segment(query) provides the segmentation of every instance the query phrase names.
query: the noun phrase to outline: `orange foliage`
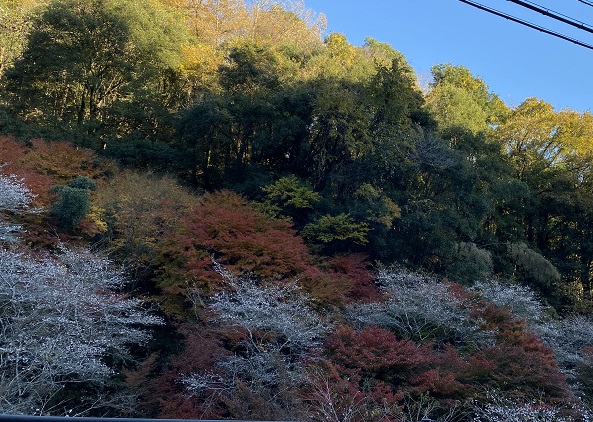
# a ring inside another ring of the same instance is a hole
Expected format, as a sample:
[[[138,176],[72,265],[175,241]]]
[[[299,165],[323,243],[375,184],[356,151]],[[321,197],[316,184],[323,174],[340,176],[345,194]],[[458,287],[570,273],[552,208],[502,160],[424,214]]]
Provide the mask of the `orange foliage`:
[[[49,191],[51,187],[55,182],[53,178],[47,175],[40,173],[34,164],[29,161],[27,153],[20,143],[10,137],[4,136],[0,136],[0,165],[2,165],[0,172],[4,174],[13,174],[22,179],[26,187],[37,196],[33,204],[37,206],[43,206],[48,205],[49,195]]]
[[[370,270],[365,256],[361,254],[353,254],[349,255],[338,255],[328,258],[315,267],[311,266],[299,277],[299,281],[308,293],[322,303],[341,306],[347,303],[356,301],[369,302],[381,299],[381,295],[374,284],[376,277]]]
[[[235,273],[250,272],[260,277],[270,279],[281,279],[297,275],[306,269],[311,259],[304,243],[287,222],[270,219],[258,212],[237,194],[227,191],[204,195],[203,201],[182,222],[183,227],[179,232],[170,234],[163,244],[163,252],[170,261],[181,265],[177,269],[171,268],[173,273],[181,271],[190,279],[197,281],[198,285],[209,288],[217,284],[221,278],[212,269],[211,256]]]
[[[56,184],[66,184],[71,180],[78,176],[85,176],[92,179],[97,178],[102,172],[97,163],[95,154],[90,150],[75,147],[67,142],[48,142],[40,139],[31,141],[32,146],[27,155],[27,162],[41,174],[49,176],[53,178]]]

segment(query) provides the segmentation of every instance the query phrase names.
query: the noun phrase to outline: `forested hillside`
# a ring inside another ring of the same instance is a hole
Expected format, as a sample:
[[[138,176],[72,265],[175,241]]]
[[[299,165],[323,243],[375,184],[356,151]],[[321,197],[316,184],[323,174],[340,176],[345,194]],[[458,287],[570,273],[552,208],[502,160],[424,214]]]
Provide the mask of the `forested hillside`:
[[[415,422],[426,416],[439,421],[584,421],[593,418],[593,114],[559,109],[536,97],[510,108],[465,66],[434,64],[430,86],[420,87],[414,70],[394,47],[369,37],[361,47],[350,44],[345,34],[324,35],[326,19],[301,1],[243,0],[0,0],[0,413],[351,422]]]

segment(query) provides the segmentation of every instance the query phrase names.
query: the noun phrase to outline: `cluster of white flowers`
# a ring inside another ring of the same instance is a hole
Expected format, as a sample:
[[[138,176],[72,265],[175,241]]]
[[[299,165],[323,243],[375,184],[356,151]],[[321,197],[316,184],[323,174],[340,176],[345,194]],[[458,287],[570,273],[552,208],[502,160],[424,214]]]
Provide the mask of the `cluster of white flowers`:
[[[17,212],[28,210],[31,202],[35,197],[24,184],[22,180],[13,175],[4,175],[0,173],[0,214],[4,211]],[[21,225],[10,224],[3,221],[0,215],[0,242],[15,242],[17,239],[17,234],[23,229]],[[1,171],[2,166],[0,166]]]
[[[278,285],[259,284],[257,280],[247,277],[237,278],[216,264],[218,270],[225,278],[228,288],[213,297],[209,308],[216,316],[213,321],[228,328],[234,328],[244,337],[240,353],[222,358],[215,364],[221,375],[203,374],[193,374],[183,377],[189,392],[196,393],[206,390],[218,390],[225,386],[233,386],[236,380],[249,383],[269,385],[277,384],[281,377],[287,382],[298,382],[304,376],[298,361],[315,347],[329,330],[329,326],[324,320],[311,306],[309,298],[294,284]]]
[[[488,393],[489,402],[481,405],[476,404],[473,410],[474,416],[471,422],[523,422],[527,421],[540,422],[574,422],[575,420],[569,416],[563,416],[561,409],[556,408],[536,402],[519,404],[500,395],[493,393]]]
[[[400,269],[395,270],[384,270],[379,273],[378,282],[387,299],[381,303],[359,304],[352,305],[346,308],[346,317],[354,324],[360,326],[369,326],[376,325],[393,331],[406,338],[410,338],[421,342],[429,339],[433,340],[460,343],[477,343],[490,341],[491,334],[481,329],[482,321],[471,315],[471,299],[460,297],[452,292],[450,286],[434,278]]]
[[[261,285],[255,280],[245,277],[240,279],[229,279],[229,289],[216,294],[210,307],[217,315],[216,320],[228,326],[236,326],[248,332],[251,340],[256,342],[256,332],[264,331],[272,334],[281,340],[281,345],[299,349],[307,348],[316,345],[328,328],[318,313],[313,310],[310,305],[310,300],[295,284],[275,285]],[[259,348],[259,343],[253,345]]]
[[[550,309],[544,305],[533,290],[526,286],[511,284],[504,284],[491,280],[487,282],[476,282],[472,289],[487,300],[499,306],[510,310],[514,317],[526,321],[531,332],[543,340],[545,344],[553,349],[560,368],[568,375],[574,375],[574,370],[577,365],[587,362],[582,353],[584,346],[593,346],[593,320],[587,316],[575,315],[558,319]]]
[[[538,325],[548,320],[550,316],[545,307],[533,290],[528,287],[515,284],[503,284],[493,279],[488,281],[476,281],[471,290],[478,293],[485,299],[500,307],[508,309],[517,319],[522,319],[526,321],[532,326]]]
[[[23,183],[23,181],[14,175],[4,175],[0,173],[0,210],[3,210],[16,212],[28,208],[35,196],[30,191]]]
[[[61,255],[37,260],[21,252],[0,250],[0,371],[2,375],[0,382],[1,399],[0,413],[30,413],[32,406],[42,408],[45,401],[68,382],[86,382],[103,385],[112,371],[102,360],[107,354],[119,353],[125,357],[125,345],[145,342],[149,338],[148,333],[137,327],[158,324],[162,321],[143,309],[140,302],[113,291],[112,288],[125,282],[122,271],[111,269],[109,261],[86,250],[75,250],[63,248]]]

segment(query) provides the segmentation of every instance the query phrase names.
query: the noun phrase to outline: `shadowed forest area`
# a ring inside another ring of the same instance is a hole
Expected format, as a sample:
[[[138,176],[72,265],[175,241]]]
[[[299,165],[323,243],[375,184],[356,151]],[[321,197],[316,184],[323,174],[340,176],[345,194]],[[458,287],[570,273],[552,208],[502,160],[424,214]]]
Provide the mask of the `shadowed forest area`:
[[[368,37],[363,46],[350,45],[345,34],[325,34],[325,17],[299,0],[0,0],[0,414],[363,422],[415,422],[427,416],[437,421],[588,421],[593,415],[593,114],[557,109],[542,99],[528,98],[516,107],[508,107],[484,81],[462,65],[434,64],[431,84],[422,87],[405,57],[390,45]]]

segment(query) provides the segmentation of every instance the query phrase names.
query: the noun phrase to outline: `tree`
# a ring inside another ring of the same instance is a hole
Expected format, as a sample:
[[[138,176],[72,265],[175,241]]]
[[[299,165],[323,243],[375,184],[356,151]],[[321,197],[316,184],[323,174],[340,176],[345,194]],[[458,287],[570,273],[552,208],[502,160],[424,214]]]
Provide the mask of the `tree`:
[[[244,35],[249,25],[249,16],[244,0],[204,0],[197,2],[189,0],[163,0],[163,3],[176,7],[183,13],[193,34],[197,37],[199,41],[207,45],[218,47]]]
[[[472,422],[522,422],[527,420],[532,421],[550,422],[554,421],[561,422],[569,422],[574,420],[570,414],[574,412],[572,409],[555,406],[539,402],[536,400],[529,402],[519,402],[512,400],[497,392],[491,391],[488,395],[488,400],[484,403],[476,403],[472,409],[473,417]],[[582,416],[588,417],[584,413]]]
[[[589,192],[591,184],[590,171],[590,140],[593,133],[593,119],[590,113],[580,113],[569,110],[555,111],[551,105],[536,98],[529,98],[508,114],[497,129],[494,135],[507,152],[515,176],[529,186],[531,194],[520,223],[523,227],[525,241],[535,250],[556,266],[562,277],[562,283],[547,291],[547,296],[555,296],[554,307],[571,307],[583,299],[588,300],[591,290],[591,247],[589,227],[591,204]],[[561,293],[561,289],[574,291],[569,294]],[[578,286],[576,291],[569,287],[571,285]]]
[[[462,66],[454,66],[450,64],[433,65],[432,71],[433,81],[432,90],[427,96],[427,107],[438,122],[441,133],[446,132],[457,127],[476,133],[480,131],[486,131],[492,126],[496,126],[507,112],[507,108],[498,96],[489,92],[487,84],[480,78],[473,76],[469,70]]]
[[[265,195],[265,200],[262,205],[264,212],[271,214],[275,217],[283,218],[287,218],[294,223],[300,225],[306,220],[306,215],[312,211],[321,198],[320,194],[312,189],[294,175],[290,175],[279,179],[272,184],[263,186],[262,190]]]
[[[349,246],[349,243],[360,245],[365,245],[368,241],[366,237],[370,227],[364,222],[357,222],[348,214],[343,213],[338,215],[323,215],[316,220],[304,226],[301,235],[313,243],[320,243],[331,250],[331,247],[339,249]]]
[[[163,241],[163,237],[179,229],[182,220],[190,212],[191,206],[197,202],[197,198],[178,184],[176,180],[170,177],[132,171],[124,171],[107,181],[95,195],[95,203],[101,211],[101,219],[106,223],[106,231],[101,242],[111,257],[132,267],[138,277],[149,276],[158,262],[158,244]],[[135,282],[142,282],[140,278]]]
[[[118,118],[128,119],[127,124],[133,123],[129,115],[119,116],[118,104],[123,103],[140,105],[153,95],[162,74],[172,71],[179,65],[182,28],[176,24],[173,16],[152,0],[143,0],[141,5],[132,1],[116,2],[109,0],[55,0],[33,19],[31,32],[23,57],[16,62],[14,68],[7,75],[8,89],[12,94],[12,100],[20,115],[25,119],[59,125],[75,126],[88,125],[90,131],[98,130],[101,124],[110,126],[115,130],[130,131]]]
[[[0,215],[6,211],[16,213],[26,211],[34,197],[30,190],[23,184],[23,180],[18,179],[13,175],[5,175],[0,172]],[[0,242],[11,241],[15,241],[14,233],[19,233],[22,229],[22,225],[6,224],[0,216]],[[3,169],[0,165],[0,171]]]
[[[474,133],[487,129],[487,114],[474,99],[471,94],[456,86],[452,85],[441,85],[434,88],[428,101],[427,106],[431,113],[439,122],[439,129],[443,132],[455,127],[462,127]]]
[[[127,281],[121,270],[114,269],[109,261],[87,250],[76,250],[62,247],[59,255],[37,259],[24,252],[0,251],[0,299],[1,305],[0,366],[3,374],[0,380],[0,412],[8,414],[66,414],[69,408],[75,414],[103,404],[102,391],[108,388],[114,369],[105,362],[108,356],[113,363],[126,358],[126,346],[146,343],[150,335],[140,327],[161,324],[161,320],[146,311],[141,300],[128,298],[117,292]],[[72,388],[89,390],[90,398],[80,394],[73,399],[68,397]]]
[[[224,279],[227,289],[218,293],[211,298],[208,308],[213,316],[212,322],[226,329],[225,335],[230,343],[232,353],[228,356],[219,358],[213,373],[197,373],[184,376],[184,382],[189,393],[194,395],[219,394],[230,396],[239,391],[242,385],[247,385],[252,392],[268,396],[268,391],[284,391],[291,388],[296,394],[296,388],[305,381],[303,366],[305,359],[313,354],[315,347],[319,345],[331,326],[312,308],[313,302],[293,284],[267,284],[259,280],[247,277],[236,278],[226,269],[215,262],[214,266]],[[288,409],[286,417],[294,417],[298,409]],[[281,400],[283,394],[272,394],[274,402]],[[252,412],[261,412],[261,409],[253,409]]]
[[[541,289],[548,289],[556,283],[560,282],[561,277],[555,266],[542,256],[542,255],[531,249],[524,243],[514,243],[508,245],[509,255],[515,264],[516,268],[521,275],[525,279],[533,285]]]
[[[395,332],[401,337],[423,343],[431,341],[461,345],[477,345],[487,341],[492,335],[481,328],[482,321],[473,314],[473,302],[470,296],[466,296],[460,291],[456,291],[453,286],[438,281],[434,278],[402,270],[394,270],[383,270],[379,273],[377,281],[385,297],[383,302],[350,305],[346,309],[346,316],[355,325],[361,327],[377,326]]]
[[[248,272],[265,279],[286,280],[304,273],[311,264],[312,259],[302,239],[298,237],[289,223],[272,219],[259,212],[240,196],[230,191],[221,191],[203,196],[201,203],[195,207],[191,213],[182,219],[179,229],[165,236],[157,246],[161,256],[161,272],[159,283],[164,292],[164,302],[177,307],[187,300],[188,288],[202,296],[210,296],[223,287],[221,275],[212,270],[212,258],[232,271],[239,273]]]
[[[33,7],[37,4],[36,0],[21,1],[17,2],[9,0],[2,0],[0,3],[0,34],[0,81],[2,78],[4,71],[10,67],[16,59],[18,59],[25,45],[27,33],[30,29],[30,23],[27,18],[27,15]]]
[[[117,392],[111,378],[115,373],[114,367],[127,359],[126,347],[144,344],[151,336],[142,327],[161,324],[162,320],[146,311],[141,300],[129,298],[119,292],[128,281],[122,269],[114,268],[109,260],[86,249],[74,249],[58,244],[58,253],[52,256],[39,251],[30,251],[19,244],[12,234],[24,231],[23,226],[7,225],[0,221],[0,241],[11,240],[15,243],[10,249],[0,248],[0,412],[7,414],[79,414],[106,405],[111,400],[118,401]],[[33,196],[20,179],[0,174],[0,212],[9,211],[13,213],[27,212]],[[73,186],[89,186],[90,179],[80,178],[73,182]],[[108,391],[109,398],[102,397]]]
[[[34,196],[26,186],[24,186],[22,179],[18,179],[15,175],[9,175],[7,176],[0,173],[0,210],[7,211],[16,212],[27,209],[34,197]]]
[[[266,43],[271,43],[279,45],[289,50],[293,54],[306,55],[320,48],[322,43],[321,36],[325,28],[325,19],[323,15],[319,15],[307,8],[303,0],[291,1],[284,0],[282,1],[257,0],[250,2],[249,9],[251,21],[251,36]]]
[[[297,174],[304,171],[299,165],[304,157],[303,148],[307,138],[310,121],[310,88],[302,85],[295,78],[298,68],[287,54],[277,47],[255,42],[234,42],[229,49],[225,63],[219,67],[220,92],[206,94],[181,116],[178,135],[180,148],[187,153],[192,182],[209,190],[238,185],[249,179],[246,175],[251,171],[255,171],[254,179],[259,176],[269,180],[270,176],[289,172]]]

